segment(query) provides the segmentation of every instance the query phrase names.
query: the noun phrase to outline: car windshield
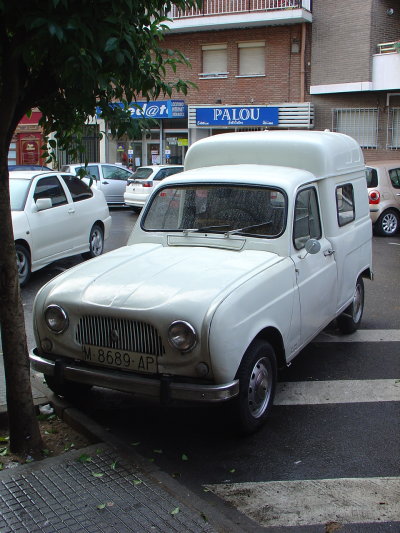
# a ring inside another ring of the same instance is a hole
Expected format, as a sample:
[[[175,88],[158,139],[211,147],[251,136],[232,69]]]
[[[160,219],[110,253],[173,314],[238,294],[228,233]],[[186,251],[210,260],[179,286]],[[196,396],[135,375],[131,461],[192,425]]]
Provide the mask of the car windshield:
[[[141,168],[139,167],[134,173],[131,177],[131,179],[145,179],[149,177],[153,172],[153,170],[149,168]]]
[[[10,203],[12,211],[20,211],[24,210],[26,200],[30,185],[30,180],[20,179],[9,179],[10,195]]]
[[[275,237],[281,234],[284,230],[286,222],[287,200],[285,195],[282,191],[275,188],[219,184],[201,185],[196,185],[173,187],[163,187],[158,190],[158,194],[154,197],[142,221],[142,228],[147,231],[192,231],[230,234],[237,233],[267,237]]]

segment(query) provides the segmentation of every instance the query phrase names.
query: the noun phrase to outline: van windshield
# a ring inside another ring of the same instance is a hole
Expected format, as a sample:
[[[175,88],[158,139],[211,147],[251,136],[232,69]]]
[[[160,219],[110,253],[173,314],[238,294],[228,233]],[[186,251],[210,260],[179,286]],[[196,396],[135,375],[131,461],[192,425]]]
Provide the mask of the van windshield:
[[[153,198],[142,220],[142,228],[147,231],[182,231],[187,230],[212,233],[225,233],[229,232],[266,237],[275,237],[283,233],[286,223],[287,199],[283,191],[274,188],[218,184],[202,185],[192,185],[163,187],[158,190],[158,194]]]

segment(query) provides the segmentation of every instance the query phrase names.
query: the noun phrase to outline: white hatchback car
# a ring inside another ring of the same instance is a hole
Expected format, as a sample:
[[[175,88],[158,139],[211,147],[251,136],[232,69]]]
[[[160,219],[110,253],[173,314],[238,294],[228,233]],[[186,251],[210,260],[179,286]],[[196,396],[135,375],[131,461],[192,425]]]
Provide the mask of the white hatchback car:
[[[61,171],[77,174],[82,168],[87,177],[92,179],[92,185],[103,192],[108,204],[113,205],[120,205],[124,203],[124,194],[128,179],[134,175],[132,171],[120,165],[108,163],[90,163],[85,167],[85,163],[80,163],[76,164],[71,164],[62,166]]]
[[[11,209],[20,285],[26,284],[32,272],[41,268],[56,260],[81,253],[86,259],[102,255],[105,240],[108,236],[111,224],[111,217],[103,193],[96,189],[91,189],[79,178],[69,174],[44,171],[16,171],[9,174]]]
[[[143,166],[138,168],[130,179],[128,180],[124,197],[124,203],[135,210],[143,207],[149,196],[156,186],[158,186],[164,178],[182,172],[184,168],[183,165],[156,165],[152,166]]]

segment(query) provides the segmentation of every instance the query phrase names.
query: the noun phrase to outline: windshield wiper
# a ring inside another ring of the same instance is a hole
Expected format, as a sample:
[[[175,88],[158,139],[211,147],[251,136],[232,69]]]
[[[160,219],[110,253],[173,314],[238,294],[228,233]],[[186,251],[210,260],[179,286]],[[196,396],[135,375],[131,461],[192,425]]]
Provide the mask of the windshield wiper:
[[[186,228],[182,230],[185,235],[186,235],[191,232],[207,232],[205,231],[211,232],[215,231],[217,232],[222,229],[231,227],[231,224],[224,224],[224,225],[204,226],[205,227],[195,228]]]
[[[244,228],[239,228],[232,230],[228,231],[225,233],[225,237],[229,237],[231,235],[245,231],[255,228],[256,228],[272,224],[272,220],[269,220],[261,223],[243,227]]]

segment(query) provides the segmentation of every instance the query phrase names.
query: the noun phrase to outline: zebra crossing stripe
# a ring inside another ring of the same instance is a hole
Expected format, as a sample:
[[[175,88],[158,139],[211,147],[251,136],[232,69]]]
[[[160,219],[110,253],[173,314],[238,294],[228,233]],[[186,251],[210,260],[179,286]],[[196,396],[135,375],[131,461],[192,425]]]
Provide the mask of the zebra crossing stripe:
[[[342,343],[361,342],[400,342],[400,329],[389,329],[387,330],[360,330],[348,335],[336,335],[326,331],[321,332],[313,341],[318,343],[327,342],[338,342]]]
[[[235,507],[263,527],[296,526],[307,526],[334,523],[366,523],[400,521],[400,477],[384,477],[382,478],[351,478],[261,482],[256,483],[252,482],[209,485],[206,488]]]
[[[374,380],[343,380],[321,381],[293,382],[286,382],[278,383],[274,404],[277,405],[305,405],[328,404],[350,403],[379,402],[400,401],[400,379],[378,379]]]

